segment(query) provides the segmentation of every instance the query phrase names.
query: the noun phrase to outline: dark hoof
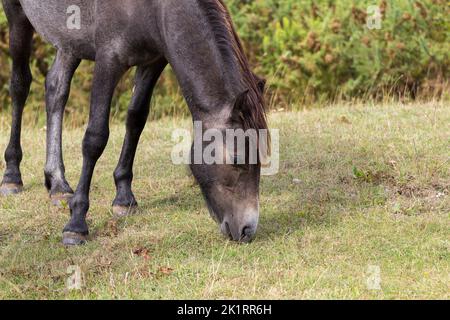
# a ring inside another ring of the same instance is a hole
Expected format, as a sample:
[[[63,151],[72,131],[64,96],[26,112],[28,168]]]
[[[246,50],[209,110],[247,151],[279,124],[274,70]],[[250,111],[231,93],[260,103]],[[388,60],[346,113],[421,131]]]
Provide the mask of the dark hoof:
[[[87,236],[85,236],[85,235],[73,232],[63,232],[63,236],[62,241],[63,245],[68,246],[77,246],[86,244],[87,240]]]
[[[23,190],[23,186],[18,184],[9,183],[5,183],[0,186],[0,196],[6,196],[18,194],[22,192]]]
[[[67,193],[57,193],[59,194],[50,195],[50,199],[52,204],[57,207],[59,208],[63,208],[68,207],[69,203],[69,201],[73,196],[73,194]]]
[[[136,212],[137,206],[113,206],[113,215],[119,217],[123,217],[127,216],[132,215]]]

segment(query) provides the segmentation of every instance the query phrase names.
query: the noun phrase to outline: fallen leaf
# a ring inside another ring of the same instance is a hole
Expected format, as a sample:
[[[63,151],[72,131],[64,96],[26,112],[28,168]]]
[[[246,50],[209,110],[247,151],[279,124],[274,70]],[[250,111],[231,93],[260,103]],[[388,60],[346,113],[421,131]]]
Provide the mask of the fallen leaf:
[[[150,251],[146,248],[137,248],[133,250],[133,254],[137,256],[142,257],[146,260],[150,259]]]
[[[351,124],[351,121],[345,116],[341,116],[340,121],[343,123],[347,124]]]
[[[165,275],[170,275],[174,270],[172,268],[168,267],[160,267],[159,270],[159,272]]]

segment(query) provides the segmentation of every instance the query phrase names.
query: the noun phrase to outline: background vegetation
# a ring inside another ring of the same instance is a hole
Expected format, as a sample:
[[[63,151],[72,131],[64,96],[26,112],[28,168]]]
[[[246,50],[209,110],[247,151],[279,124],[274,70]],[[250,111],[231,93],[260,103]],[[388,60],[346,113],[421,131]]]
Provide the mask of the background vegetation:
[[[0,298],[190,298],[387,298],[450,298],[450,184],[449,147],[450,99],[448,87],[450,40],[449,5],[443,0],[340,0],[225,0],[230,8],[254,69],[269,80],[270,126],[280,129],[280,173],[261,180],[261,218],[257,237],[251,245],[238,245],[223,238],[207,212],[198,187],[186,167],[171,165],[170,156],[173,146],[171,135],[175,128],[191,128],[190,121],[182,117],[188,112],[170,68],[164,73],[155,95],[152,117],[157,119],[143,133],[136,160],[133,187],[140,206],[136,215],[119,219],[110,210],[115,191],[112,175],[123,140],[124,126],[113,121],[108,145],[96,168],[91,189],[91,205],[88,217],[91,234],[86,246],[68,249],[61,245],[61,231],[69,216],[67,208],[52,207],[43,184],[45,153],[44,81],[55,51],[36,36],[32,61],[34,81],[26,112],[22,141],[24,156],[22,167],[25,190],[19,196],[0,198]],[[72,187],[76,187],[82,163],[80,153],[92,77],[92,63],[83,62],[75,77],[64,130],[64,150],[67,178]],[[8,85],[10,77],[7,24],[0,9],[0,153],[6,148],[10,123]],[[131,96],[131,71],[119,85],[113,106],[113,117],[122,121]],[[369,5],[378,5],[383,15],[382,30],[366,29],[366,10]],[[72,266],[78,266],[85,276],[81,290],[68,290],[67,281]],[[381,286],[376,290],[366,285],[372,276],[370,266],[379,267]],[[5,170],[5,162],[0,160],[0,173]]]
[[[447,84],[450,62],[450,34],[449,7],[445,0],[381,0],[369,1],[347,0],[340,1],[318,0],[226,0],[252,63],[257,72],[269,79],[269,94],[271,107],[278,109],[304,108],[313,105],[324,105],[332,101],[370,98],[379,100],[389,96],[403,99],[448,95]],[[26,113],[27,120],[44,124],[43,111],[43,80],[53,60],[54,50],[36,36],[34,54],[32,63],[35,80],[28,108],[39,112]],[[155,96],[152,116],[158,118],[165,115],[182,115],[188,113],[171,70],[166,70]],[[77,115],[69,118],[74,125],[83,124],[86,119],[92,73],[92,63],[84,62],[76,75],[67,114]],[[0,16],[0,111],[7,109],[10,104],[8,95],[9,65],[7,26],[2,10]],[[132,71],[118,87],[113,109],[116,117],[122,118],[130,99]],[[379,5],[383,17],[381,30],[369,30],[366,26],[366,13],[368,5]]]

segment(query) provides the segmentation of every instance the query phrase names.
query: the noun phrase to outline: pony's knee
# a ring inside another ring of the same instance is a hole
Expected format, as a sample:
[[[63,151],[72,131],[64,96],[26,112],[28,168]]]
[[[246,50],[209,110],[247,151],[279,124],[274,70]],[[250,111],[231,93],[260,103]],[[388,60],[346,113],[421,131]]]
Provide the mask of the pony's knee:
[[[147,121],[149,113],[149,106],[143,106],[145,107],[137,108],[131,108],[128,110],[127,117],[126,125],[128,130],[134,130],[139,131],[143,129]]]
[[[86,132],[85,136],[83,140],[83,155],[91,159],[98,159],[101,155],[106,147],[109,137],[109,131],[106,127],[104,130],[94,129],[88,128]]]
[[[13,98],[20,98],[24,101],[29,92],[32,81],[32,76],[31,71],[28,64],[17,63],[13,63],[13,67],[11,79],[11,85],[10,90]]]

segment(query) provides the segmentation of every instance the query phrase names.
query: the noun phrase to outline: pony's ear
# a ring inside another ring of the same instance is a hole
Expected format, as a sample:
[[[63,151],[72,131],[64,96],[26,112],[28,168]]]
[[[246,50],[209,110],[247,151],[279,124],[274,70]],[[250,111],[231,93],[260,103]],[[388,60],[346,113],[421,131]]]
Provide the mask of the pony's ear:
[[[266,79],[262,78],[259,78],[258,81],[258,87],[261,93],[264,94],[267,82]]]
[[[235,100],[234,105],[234,110],[242,110],[242,109],[245,105],[246,100],[249,92],[249,89],[248,89],[238,94],[238,95]]]
[[[255,79],[259,90],[262,95],[265,91],[266,86],[267,82],[266,79],[263,78],[255,74],[253,74],[253,75]]]
[[[248,117],[248,113],[249,111],[247,106],[247,102],[249,90],[248,89],[238,94],[235,99],[231,115],[234,120],[245,124],[245,119],[249,118]]]

